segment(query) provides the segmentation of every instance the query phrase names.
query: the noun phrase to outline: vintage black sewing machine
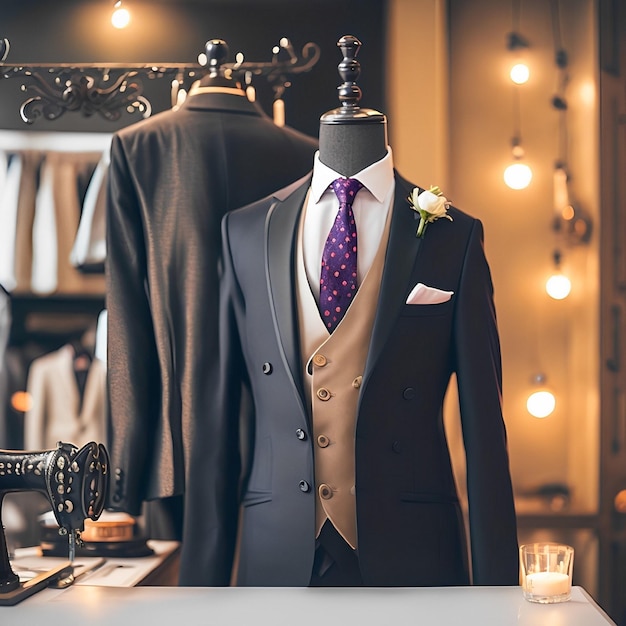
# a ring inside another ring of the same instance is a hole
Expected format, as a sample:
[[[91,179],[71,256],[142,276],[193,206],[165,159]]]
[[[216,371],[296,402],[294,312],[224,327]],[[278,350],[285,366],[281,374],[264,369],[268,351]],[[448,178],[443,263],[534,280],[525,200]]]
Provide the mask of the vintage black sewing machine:
[[[56,449],[37,452],[0,450],[0,605],[13,605],[54,581],[62,579],[71,584],[73,573],[72,565],[77,543],[84,528],[85,519],[97,520],[104,508],[109,484],[109,466],[108,455],[103,445],[91,442],[78,449],[74,444],[59,442]],[[12,569],[9,560],[6,539],[1,521],[2,500],[8,492],[38,490],[48,498],[59,527],[59,534],[68,536],[68,563],[41,574],[23,583]]]

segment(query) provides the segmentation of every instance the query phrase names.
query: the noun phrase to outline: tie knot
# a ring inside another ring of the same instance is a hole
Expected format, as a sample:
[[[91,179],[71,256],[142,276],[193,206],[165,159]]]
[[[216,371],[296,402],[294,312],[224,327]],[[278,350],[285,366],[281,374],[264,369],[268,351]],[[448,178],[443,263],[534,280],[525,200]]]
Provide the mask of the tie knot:
[[[339,178],[330,183],[340,203],[351,205],[358,191],[363,188],[363,184],[356,179],[346,178]]]

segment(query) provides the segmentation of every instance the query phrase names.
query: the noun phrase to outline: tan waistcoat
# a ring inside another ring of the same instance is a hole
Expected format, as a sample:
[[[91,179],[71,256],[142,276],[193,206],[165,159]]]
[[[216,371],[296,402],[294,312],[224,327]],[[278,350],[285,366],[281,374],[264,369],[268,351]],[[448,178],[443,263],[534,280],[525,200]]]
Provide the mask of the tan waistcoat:
[[[377,254],[344,318],[331,335],[325,327],[306,276],[302,251],[302,218],[298,242],[297,269],[297,289],[301,350],[305,379],[304,383],[312,413],[316,498],[316,533],[328,518],[347,542],[356,550],[357,544],[355,486],[355,430],[359,392],[375,316],[388,236],[391,211],[390,212]]]

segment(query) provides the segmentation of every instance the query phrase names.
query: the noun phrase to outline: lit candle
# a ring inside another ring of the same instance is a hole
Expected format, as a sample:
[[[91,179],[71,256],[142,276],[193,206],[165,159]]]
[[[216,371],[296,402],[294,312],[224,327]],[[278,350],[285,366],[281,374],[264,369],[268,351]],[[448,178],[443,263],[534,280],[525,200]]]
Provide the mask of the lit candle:
[[[526,580],[526,585],[527,591],[535,596],[559,596],[570,592],[570,584],[569,575],[556,572],[536,572],[527,575]]]

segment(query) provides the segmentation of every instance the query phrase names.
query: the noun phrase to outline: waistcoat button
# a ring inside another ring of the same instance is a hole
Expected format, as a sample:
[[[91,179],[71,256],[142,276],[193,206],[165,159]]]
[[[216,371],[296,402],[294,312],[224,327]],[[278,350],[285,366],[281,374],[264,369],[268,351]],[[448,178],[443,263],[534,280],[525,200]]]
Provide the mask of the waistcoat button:
[[[317,440],[319,447],[324,448],[328,446],[330,442],[329,438],[327,436],[323,435],[318,435]]]
[[[304,480],[301,480],[299,483],[299,487],[302,492],[306,492],[310,491],[310,486],[308,482]]]
[[[327,401],[330,399],[331,395],[328,389],[324,388],[319,388],[316,394],[319,399],[323,401]]]
[[[327,500],[331,499],[333,497],[333,493],[331,488],[326,484],[321,484],[319,488],[319,494],[322,499]]]
[[[362,381],[362,376],[359,376],[355,378],[352,383],[353,388],[358,389],[360,388]]]
[[[410,400],[414,399],[415,395],[415,389],[411,387],[407,387],[403,392],[403,398],[406,400]]]
[[[268,375],[272,373],[272,368],[273,370],[271,363],[267,362],[265,362],[264,364],[263,362],[262,370],[264,374]]]
[[[306,432],[302,429],[298,428],[296,431],[296,435],[299,440],[305,440],[306,438]]]
[[[313,362],[316,366],[320,367],[324,367],[327,363],[327,359],[324,355],[320,354],[316,354],[313,358]]]

